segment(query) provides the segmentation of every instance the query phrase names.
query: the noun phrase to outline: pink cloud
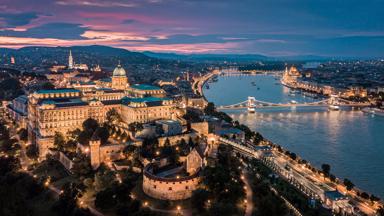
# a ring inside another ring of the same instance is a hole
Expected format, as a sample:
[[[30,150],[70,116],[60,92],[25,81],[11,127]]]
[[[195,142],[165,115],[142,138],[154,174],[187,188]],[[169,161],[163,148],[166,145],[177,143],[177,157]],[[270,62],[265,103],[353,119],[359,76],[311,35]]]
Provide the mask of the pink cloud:
[[[221,52],[229,52],[229,51],[237,48],[240,45],[236,43],[212,43],[190,44],[170,44],[166,45],[148,44],[144,41],[140,42],[130,42],[128,41],[122,45],[121,41],[103,38],[83,40],[67,40],[48,38],[42,39],[28,38],[12,37],[8,37],[0,36],[0,46],[10,48],[20,48],[26,46],[67,46],[86,45],[90,45],[101,44],[116,47],[122,48],[134,51],[142,51],[169,52],[188,53]]]

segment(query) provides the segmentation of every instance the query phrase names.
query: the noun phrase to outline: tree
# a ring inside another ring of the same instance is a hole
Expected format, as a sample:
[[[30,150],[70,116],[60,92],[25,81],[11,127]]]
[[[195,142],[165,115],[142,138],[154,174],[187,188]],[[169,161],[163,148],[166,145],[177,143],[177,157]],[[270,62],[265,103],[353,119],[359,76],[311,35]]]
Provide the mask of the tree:
[[[201,113],[198,112],[198,111],[190,109],[187,109],[186,114],[182,117],[188,121],[188,123],[193,122],[198,122],[200,121]],[[190,129],[190,124],[188,124],[189,128],[187,129]]]
[[[323,172],[325,176],[329,176],[330,174],[331,166],[328,164],[322,164],[321,167]]]
[[[117,201],[121,203],[126,203],[132,200],[130,196],[131,190],[135,187],[135,183],[131,182],[128,182],[124,181],[123,183],[116,185],[114,185],[115,193]]]
[[[369,194],[365,193],[367,192],[363,192],[360,194],[360,198],[361,197],[365,199],[369,199],[370,198]]]
[[[17,97],[23,94],[22,85],[18,79],[12,78],[8,78],[3,80],[0,82],[0,98],[1,100],[5,100],[7,101],[12,100]]]
[[[92,172],[92,169],[89,158],[86,155],[79,153],[74,157],[73,162],[73,166],[71,170],[74,175],[78,177],[85,177],[89,176]]]
[[[99,126],[99,124],[95,119],[89,118],[85,120],[82,125],[83,127],[83,131],[87,132],[89,136],[92,136],[93,134]]]
[[[0,124],[0,140],[5,140],[10,138],[8,129],[7,128],[2,121]]]
[[[114,190],[110,188],[98,192],[96,195],[95,204],[96,207],[104,210],[109,209],[114,207],[117,203],[115,195]]]
[[[254,144],[258,145],[260,142],[264,140],[264,137],[258,132],[257,131],[254,135],[253,140]]]
[[[108,129],[105,127],[98,127],[94,133],[95,136],[99,138],[102,144],[108,143],[107,142],[110,135]]]
[[[113,108],[107,112],[106,115],[107,122],[114,124],[119,123],[117,122],[121,122],[121,117],[120,115],[115,108]]]
[[[50,90],[55,89],[55,86],[50,82],[46,82],[42,84],[41,87],[42,90]]]
[[[334,182],[336,181],[336,176],[332,174],[329,175],[331,181]]]
[[[83,186],[72,182],[70,183],[66,183],[62,188],[63,194],[62,192],[59,196],[59,200],[53,205],[53,209],[57,214],[61,216],[72,215],[76,212],[77,208],[77,206],[78,198],[82,197],[83,190]]]
[[[292,160],[296,160],[297,159],[297,155],[296,154],[292,152],[292,153],[289,154],[289,156]]]
[[[107,168],[104,168],[102,165],[99,170],[95,175],[94,180],[94,187],[96,192],[104,190],[110,187],[116,182],[115,173]]]
[[[207,190],[201,189],[197,189],[199,190],[195,190],[192,194],[191,201],[193,208],[197,209],[200,213],[204,211],[205,204],[207,201],[209,197],[209,192]]]
[[[371,194],[370,198],[371,202],[380,201],[380,198],[375,196],[376,195]]]
[[[4,139],[6,140],[1,140],[0,143],[0,151],[6,152],[8,154],[14,154],[16,149],[15,147],[15,143],[18,141],[15,139]]]
[[[343,182],[346,187],[348,191],[352,190],[355,185],[348,179],[344,179],[344,181]]]
[[[215,111],[215,107],[214,103],[211,102],[210,101],[204,109],[204,112],[208,115],[212,115],[214,114],[216,110]]]
[[[0,158],[0,176],[4,176],[6,173],[10,172],[14,172],[21,168],[21,167],[19,159],[16,158],[12,156],[5,157],[3,156],[1,157]]]
[[[26,154],[30,159],[34,160],[38,159],[39,153],[38,155],[38,150],[36,146],[37,145],[31,145],[33,144],[29,145],[28,145],[26,149]]]
[[[25,143],[28,139],[28,131],[24,128],[23,128],[19,130],[18,133],[20,140],[24,141]]]
[[[143,124],[138,122],[133,122],[129,124],[128,127],[129,130],[135,133],[140,131],[143,130]]]
[[[62,133],[56,131],[54,135],[54,146],[60,151],[64,150],[65,146],[65,139]]]
[[[214,203],[213,203],[211,208],[210,209],[209,215],[215,215],[226,216],[235,215],[236,211],[236,207],[235,209],[232,203],[224,202],[216,202]]]
[[[0,211],[0,215],[36,215],[33,208],[30,204],[29,200],[34,200],[37,196],[41,195],[44,189],[33,177],[26,173],[20,172],[11,172],[4,175],[0,175]],[[49,215],[48,211],[46,215]]]

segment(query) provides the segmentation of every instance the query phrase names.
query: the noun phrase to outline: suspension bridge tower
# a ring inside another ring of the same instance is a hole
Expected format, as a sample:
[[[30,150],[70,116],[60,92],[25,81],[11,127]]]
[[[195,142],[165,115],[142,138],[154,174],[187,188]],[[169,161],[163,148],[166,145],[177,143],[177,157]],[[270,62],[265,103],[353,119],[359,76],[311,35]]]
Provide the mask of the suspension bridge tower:
[[[255,103],[256,100],[255,97],[250,97],[249,95],[247,103],[248,111],[250,113],[255,113],[256,104]]]
[[[339,104],[339,100],[337,95],[331,95],[331,96],[328,103],[329,103],[328,109],[329,108],[331,110],[338,110],[340,109]]]

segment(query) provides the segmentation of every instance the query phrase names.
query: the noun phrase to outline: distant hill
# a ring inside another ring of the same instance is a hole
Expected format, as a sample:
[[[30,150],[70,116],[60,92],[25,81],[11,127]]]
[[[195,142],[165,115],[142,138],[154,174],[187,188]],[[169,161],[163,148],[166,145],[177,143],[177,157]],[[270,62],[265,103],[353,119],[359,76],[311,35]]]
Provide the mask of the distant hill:
[[[234,62],[244,62],[265,61],[309,61],[313,60],[320,61],[333,59],[329,57],[310,55],[285,56],[274,56],[276,57],[262,55],[258,54],[187,54],[165,53],[159,53],[146,51],[142,53],[150,57],[162,59],[174,60],[187,61],[197,61],[201,62],[204,61],[211,62],[215,62],[219,61],[221,62],[225,61]],[[342,59],[341,57],[337,59]]]
[[[10,59],[10,56],[14,56],[18,64],[29,66],[36,66],[58,64],[67,64],[69,52],[71,49],[75,63],[84,63],[90,65],[102,64],[106,67],[115,67],[120,60],[122,64],[128,64],[132,63],[137,64],[156,64],[158,60],[138,52],[132,52],[125,49],[109,47],[107,46],[91,45],[93,46],[83,46],[61,47],[41,47],[37,46],[20,48],[21,49],[14,49],[0,48],[0,55]]]
[[[333,58],[309,55],[296,56],[274,57],[256,54],[188,54],[166,53],[159,53],[147,51],[143,52],[133,52],[125,49],[96,45],[92,45],[90,46],[54,47],[44,47],[38,46],[26,47],[18,49],[0,48],[0,64],[9,62],[10,56],[14,56],[18,65],[23,65],[27,67],[36,66],[47,66],[57,64],[67,65],[69,50],[72,50],[75,63],[84,63],[90,65],[94,65],[99,64],[105,67],[114,67],[120,60],[122,65],[135,64],[144,64],[148,65],[169,64],[173,61],[196,62],[209,62],[213,63],[220,62],[236,62],[243,63],[259,61],[308,61],[315,60],[319,61],[332,59]]]
[[[176,60],[185,61],[205,61],[210,62],[221,61],[229,61],[233,62],[236,61],[242,62],[253,61],[263,61],[270,60],[270,58],[266,56],[262,55],[254,54],[187,54],[165,53],[158,53],[147,51],[142,53],[150,57],[162,59]]]

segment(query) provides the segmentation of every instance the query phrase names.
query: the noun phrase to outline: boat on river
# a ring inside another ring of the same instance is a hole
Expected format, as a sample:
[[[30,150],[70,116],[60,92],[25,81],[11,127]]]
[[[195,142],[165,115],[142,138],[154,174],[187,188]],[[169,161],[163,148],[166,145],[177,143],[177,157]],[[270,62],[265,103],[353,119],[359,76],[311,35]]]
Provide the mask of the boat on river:
[[[340,106],[336,105],[332,105],[332,104],[328,106],[328,109],[331,110],[336,111],[340,110]]]
[[[365,113],[366,113],[379,116],[384,116],[384,109],[375,108],[371,108],[367,107],[368,108],[363,108],[361,111]]]

